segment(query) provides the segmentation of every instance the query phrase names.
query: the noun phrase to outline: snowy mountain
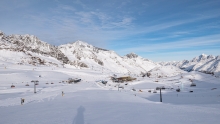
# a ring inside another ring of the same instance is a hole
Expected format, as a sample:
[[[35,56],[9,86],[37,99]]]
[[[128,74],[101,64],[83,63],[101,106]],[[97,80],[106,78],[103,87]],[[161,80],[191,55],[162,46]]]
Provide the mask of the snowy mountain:
[[[43,56],[56,58],[58,60],[63,63],[68,63],[69,60],[68,59],[58,48],[40,40],[35,36],[26,34],[27,35],[6,35],[2,32],[0,30],[0,50],[5,50],[13,52],[21,52],[23,53],[30,58],[35,59],[35,56],[32,56],[37,54]],[[40,62],[39,64],[41,64]]]
[[[146,75],[147,75],[147,77],[159,78],[170,77],[175,76],[186,73],[186,72],[175,66],[171,65],[166,65],[168,66],[160,66],[156,67],[149,71],[148,71]]]
[[[145,59],[133,53],[127,55],[123,57],[119,56],[118,54],[113,51],[100,48],[91,45],[85,42],[79,41],[72,43],[61,45],[57,47],[49,44],[40,40],[36,36],[30,35],[6,35],[0,31],[0,44],[1,60],[7,60],[13,63],[21,64],[42,65],[51,65],[60,66],[64,63],[67,66],[71,66],[75,68],[86,68],[91,69],[97,71],[107,72],[124,73],[128,73],[128,74],[132,73],[139,74],[142,72],[146,72],[155,67],[157,64],[147,59]]]
[[[54,46],[40,40],[36,36],[32,35],[6,35],[0,31],[0,54],[1,52],[0,60],[3,61],[7,60],[12,63],[21,64],[42,65],[53,66],[62,66],[64,63],[66,67],[69,66],[74,68],[78,68],[91,69],[95,71],[100,71],[104,73],[112,72],[117,73],[132,74],[130,73],[136,74],[145,73],[156,67],[171,65],[175,66],[187,71],[198,71],[219,76],[220,76],[220,56],[216,56],[208,55],[203,54],[190,60],[186,60],[175,62],[164,62],[156,63],[150,60],[141,57],[134,53],[128,54],[122,57],[113,51],[100,48],[91,45],[85,42],[81,41],[77,41],[73,43],[66,44],[58,46]]]
[[[127,55],[123,57],[120,56],[116,53],[114,51],[103,49],[93,46],[81,41],[76,41],[76,42],[59,46],[59,49],[68,57],[71,62],[70,63],[71,65],[83,67],[90,68],[94,70],[107,72],[126,73],[136,73],[140,74],[141,72],[145,72],[157,66],[154,62],[153,62],[138,56],[138,55],[132,53]]]
[[[215,74],[213,75],[219,76],[220,74],[220,55],[215,57],[216,56],[201,54],[200,56],[196,57],[191,60],[186,60],[175,62],[162,62],[158,64],[163,65],[173,65],[178,67],[184,70],[189,71],[198,71],[210,74]]]
[[[135,67],[131,68],[131,70],[134,69],[134,70],[138,68],[142,69],[141,73],[142,72],[146,72],[158,66],[159,65],[154,62],[150,60],[143,58],[139,56],[134,53],[130,53],[123,57],[123,61],[127,63],[132,66],[133,66]]]

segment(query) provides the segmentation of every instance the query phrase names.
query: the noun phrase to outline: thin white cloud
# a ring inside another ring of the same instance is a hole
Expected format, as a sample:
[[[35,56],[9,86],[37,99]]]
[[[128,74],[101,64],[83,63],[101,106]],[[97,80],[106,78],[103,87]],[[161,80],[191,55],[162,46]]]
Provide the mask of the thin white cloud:
[[[104,32],[104,29],[110,29],[121,28],[125,28],[131,25],[134,19],[130,17],[119,17],[121,18],[112,17],[104,13],[97,11],[91,11],[87,12],[81,11],[80,12],[76,12],[74,13],[78,16],[73,18],[76,18],[74,19],[81,20],[77,22],[80,24],[84,24],[88,26],[91,26],[92,23],[93,28],[100,29],[102,29]]]
[[[118,22],[112,22],[112,26],[113,25],[117,27],[125,27],[131,25],[131,24],[133,20],[133,18],[129,17],[126,17],[122,18],[122,20]]]
[[[67,5],[60,5],[59,7],[64,10],[66,10],[74,12],[77,10],[71,6]]]
[[[170,50],[184,48],[196,47],[203,46],[209,46],[213,45],[218,44],[220,43],[220,34],[216,34],[216,35],[205,36],[201,37],[192,38],[178,41],[174,42],[163,43],[155,44],[146,44],[139,47],[136,46],[132,48],[128,48],[121,50],[119,50],[119,52],[126,53],[128,53],[132,51],[135,52],[155,52],[163,50]]]
[[[216,56],[220,55],[220,50],[216,49],[208,48],[206,49],[192,50],[176,51],[163,52],[153,53],[148,53],[143,56],[144,57],[152,60],[156,62],[163,61],[181,61],[185,59],[186,60],[190,60],[204,53],[204,54],[208,55],[212,55]]]
[[[16,0],[9,0],[11,1],[7,0],[5,1],[1,0],[0,3],[0,12],[3,11],[1,12],[6,12],[11,11],[11,12],[17,9],[23,8],[28,6],[32,3],[31,2],[30,0],[18,0],[20,1]]]
[[[214,15],[205,16],[201,16],[193,18],[183,20],[179,20],[170,22],[167,22],[151,26],[146,27],[142,30],[140,31],[143,33],[155,32],[156,31],[162,30],[176,26],[177,26],[190,23],[199,21],[213,18],[220,16],[217,14],[212,14]]]
[[[85,4],[80,0],[73,0],[73,3],[77,4],[82,7],[85,8],[87,8],[86,4]]]

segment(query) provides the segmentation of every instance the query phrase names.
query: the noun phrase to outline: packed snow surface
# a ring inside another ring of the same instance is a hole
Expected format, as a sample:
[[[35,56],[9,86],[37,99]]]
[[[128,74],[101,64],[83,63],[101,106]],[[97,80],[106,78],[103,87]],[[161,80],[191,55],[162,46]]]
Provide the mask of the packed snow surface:
[[[168,76],[159,78],[156,77],[142,77],[139,75],[129,75],[138,79],[132,82],[116,83],[111,81],[110,78],[113,74],[122,76],[125,74],[121,73],[105,72],[88,69],[78,69],[67,66],[64,67],[19,65],[5,61],[2,59],[0,65],[0,123],[3,124],[84,124],[125,124],[148,123],[163,123],[167,124],[176,123],[180,124],[193,123],[207,124],[208,123],[220,123],[220,79],[208,74],[197,72],[182,72],[178,70],[171,70],[176,68],[167,68],[157,69],[158,73],[165,74]],[[83,80],[77,83],[69,84],[66,82],[69,78],[79,78]],[[162,90],[162,103],[160,100],[159,90],[155,90],[156,87],[161,87],[162,85],[168,89]],[[34,84],[31,80],[38,80],[40,85],[36,85],[36,93],[34,93]],[[105,80],[109,82],[105,85],[97,80]],[[196,85],[196,87],[189,87],[193,81]],[[25,99],[23,105],[21,105],[21,98]],[[180,88],[181,92],[176,92],[176,88]],[[12,83],[15,87],[11,88]],[[167,69],[171,71],[163,71]],[[153,91],[157,91],[157,93],[153,93]],[[117,87],[124,87],[124,89],[120,88]],[[157,82],[154,81],[157,78]],[[29,84],[29,86],[24,85]],[[62,97],[62,92],[64,93]]]

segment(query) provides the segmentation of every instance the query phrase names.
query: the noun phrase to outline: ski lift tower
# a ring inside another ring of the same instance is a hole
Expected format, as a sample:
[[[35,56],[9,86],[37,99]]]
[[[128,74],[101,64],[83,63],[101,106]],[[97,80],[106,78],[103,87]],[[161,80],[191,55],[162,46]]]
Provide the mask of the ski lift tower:
[[[35,83],[34,84],[34,93],[36,93],[36,85],[37,85],[39,81],[37,80],[32,80],[31,82]]]
[[[162,87],[160,87],[160,102],[162,102],[162,95],[161,91]]]
[[[162,92],[161,94],[162,87],[159,87],[160,93],[160,102],[162,102]],[[156,91],[155,89],[154,93]]]

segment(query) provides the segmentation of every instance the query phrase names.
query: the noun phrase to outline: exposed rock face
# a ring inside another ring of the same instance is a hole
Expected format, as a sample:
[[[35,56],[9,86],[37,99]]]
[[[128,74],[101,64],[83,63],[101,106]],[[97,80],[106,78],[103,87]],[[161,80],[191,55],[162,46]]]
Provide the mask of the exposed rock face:
[[[64,63],[68,63],[69,61],[69,59],[56,47],[44,42],[40,40],[35,36],[31,35],[8,35],[8,36],[4,34],[4,33],[0,31],[0,49],[7,49],[11,51],[18,51],[26,53],[27,51],[31,51],[31,52],[40,54],[46,56],[50,56],[56,58]]]
[[[138,56],[138,55],[134,53],[131,53],[126,55],[128,58],[137,58]]]

